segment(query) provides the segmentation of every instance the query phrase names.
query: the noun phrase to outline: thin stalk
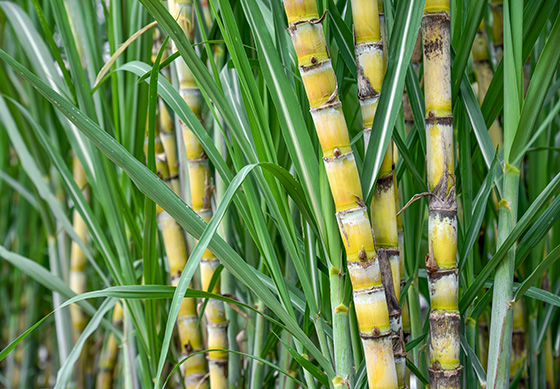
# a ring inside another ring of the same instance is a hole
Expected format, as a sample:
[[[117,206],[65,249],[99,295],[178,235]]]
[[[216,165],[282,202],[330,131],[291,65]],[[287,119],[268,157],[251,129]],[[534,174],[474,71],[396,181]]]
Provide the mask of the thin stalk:
[[[97,376],[97,380],[96,387],[100,389],[111,389],[113,386],[113,378],[119,351],[119,340],[114,333],[110,333],[109,335],[99,363],[99,372]],[[122,329],[123,325],[123,309],[121,304],[117,303],[114,308],[112,321],[116,328]]]
[[[499,248],[507,238],[517,221],[520,173],[520,165],[510,165],[512,145],[518,129],[523,99],[522,50],[523,6],[522,2],[506,0],[504,4],[504,60],[504,164],[503,169],[504,173],[502,197],[499,203],[499,211],[497,248]],[[515,245],[513,245],[495,270],[489,345],[488,366],[488,388],[509,388],[509,380],[513,319],[511,302],[513,287],[513,279],[515,267]]]
[[[450,50],[450,22],[448,1],[428,0],[425,6],[422,27],[424,52],[425,122],[427,142],[427,162],[428,186],[430,191],[428,229],[429,254],[426,258],[431,305],[429,320],[430,326],[430,383],[433,388],[459,388],[461,383],[460,346],[460,334],[461,320],[458,308],[458,271],[456,259],[457,249],[457,209],[455,179],[455,168],[450,70],[451,63]]]
[[[225,309],[226,317],[229,321],[228,334],[228,341],[229,349],[235,351],[240,351],[238,343],[236,338],[239,332],[238,313],[228,305],[225,305]],[[229,356],[228,373],[229,387],[241,387],[241,382],[242,367],[240,355],[231,352]],[[221,272],[222,290],[222,294],[227,295],[234,296],[236,291],[236,280],[226,268]],[[224,135],[218,128],[219,124],[217,120],[214,123],[214,139],[218,149],[226,161],[227,151]],[[233,227],[229,215],[226,215],[222,221],[219,233],[226,241],[231,242],[231,236]],[[226,184],[220,175],[216,173],[216,189],[215,198],[217,203],[220,203],[227,188]],[[220,55],[214,54],[215,58]]]
[[[376,252],[372,230],[364,202],[360,180],[350,141],[347,127],[338,95],[338,87],[326,43],[315,0],[284,0],[284,6],[288,19],[290,33],[298,59],[300,72],[323,153],[325,166],[334,202],[341,235],[347,253],[348,271],[353,287],[354,302],[356,310],[360,335],[363,344],[370,388],[398,387],[398,382],[392,348],[392,335],[386,296],[379,269],[381,264]]]
[[[354,380],[353,363],[349,327],[349,312],[348,308],[344,303],[344,279],[339,270],[332,266],[329,271],[330,277],[330,289],[333,319],[333,332],[334,354],[336,366],[336,373],[350,388],[354,387]]]
[[[194,211],[204,220],[208,223],[212,216],[211,198],[213,191],[209,160],[200,143],[191,129],[182,122],[182,129],[188,169],[191,205]],[[210,298],[204,312],[207,320],[208,342],[208,349],[228,349],[228,340],[227,333],[228,323],[223,302]],[[179,91],[192,111],[199,119],[201,118],[202,96],[192,73],[183,60],[179,59],[177,64]],[[224,351],[212,351],[208,353],[210,379],[210,387],[213,389],[228,388],[228,362],[229,354]],[[194,28],[193,23],[194,17],[192,0],[178,0],[170,2],[169,7],[172,14],[178,21],[190,42],[194,39]],[[202,289],[217,294],[221,293],[221,284],[219,278],[212,289],[208,290],[216,268],[220,265],[220,261],[210,250],[206,250],[202,256],[200,267]]]
[[[557,359],[553,354],[552,338],[551,334],[551,330],[552,329],[548,328],[545,339],[543,357],[544,357],[546,388],[551,389],[555,387],[555,361],[557,365]]]
[[[515,249],[512,247],[504,259],[497,268],[494,283],[492,312],[489,343],[488,366],[488,388],[509,388],[509,380],[512,334],[512,319],[511,304],[513,289],[512,285],[515,265]],[[508,165],[504,174],[503,198],[499,204],[498,247],[504,242],[513,228],[516,220],[519,182],[519,170]]]
[[[265,333],[264,335],[265,320],[262,315],[255,313],[256,318],[255,322],[254,339],[252,347],[252,352],[254,355],[261,356],[260,353],[262,349]],[[249,378],[250,388],[258,389],[263,387],[262,383],[264,378],[264,365],[260,361],[254,360],[251,363],[251,370]],[[262,301],[258,300],[255,305],[255,307],[258,311],[262,312],[264,308]]]
[[[479,103],[481,106],[485,97],[493,77],[493,72],[490,63],[490,57],[488,51],[488,39],[483,24],[481,24],[473,44],[472,52],[475,77],[478,85],[478,97]],[[495,147],[499,147],[501,149],[503,145],[503,135],[501,126],[498,118],[496,118],[488,130],[491,139]]]
[[[70,271],[69,279],[70,283],[70,288],[77,294],[81,294],[87,292],[87,286],[86,267],[87,259],[77,242],[72,242],[71,248]],[[87,323],[87,316],[77,304],[70,305],[70,315],[72,326],[72,335],[74,342],[79,338]],[[87,182],[84,169],[75,155],[73,161],[73,176],[76,183],[81,189],[85,197],[88,198],[89,192],[86,187]],[[73,228],[80,239],[85,243],[87,242],[87,227],[78,210],[73,210]],[[78,366],[76,370],[77,375],[76,379],[81,387],[85,386],[84,377],[88,362],[86,358],[88,351],[88,347],[85,347],[78,362]]]
[[[70,321],[68,315],[68,311],[58,309],[64,300],[58,292],[52,292],[53,302],[53,307],[55,319],[56,337],[58,348],[58,353],[60,365],[63,365],[67,358],[72,347]],[[51,271],[56,276],[60,277],[61,270],[58,262],[57,243],[57,239],[52,236],[48,236],[48,243],[49,263]]]

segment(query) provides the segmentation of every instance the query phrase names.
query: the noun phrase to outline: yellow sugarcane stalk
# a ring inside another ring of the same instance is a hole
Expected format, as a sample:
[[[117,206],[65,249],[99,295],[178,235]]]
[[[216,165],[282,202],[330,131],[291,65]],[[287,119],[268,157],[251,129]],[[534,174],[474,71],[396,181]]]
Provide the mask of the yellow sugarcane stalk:
[[[85,272],[87,260],[84,253],[76,242],[72,242],[71,249],[70,274],[70,286],[73,292],[80,294],[87,292],[87,285]],[[87,323],[87,318],[85,314],[77,304],[71,304],[70,311],[74,339],[77,339],[81,334]],[[88,197],[88,192],[85,187],[87,183],[85,172],[77,157],[73,156],[73,177],[78,187],[82,188],[84,196]],[[78,211],[74,209],[73,216],[73,228],[80,239],[85,243],[87,242],[87,228],[85,223]]]
[[[71,247],[70,271],[69,275],[70,287],[74,293],[79,294],[87,292],[87,287],[86,266],[87,260],[85,254],[80,247],[77,242],[73,241]],[[91,343],[87,342],[80,356],[77,366],[77,386],[81,388],[86,386],[87,376],[92,375],[91,366],[88,360]],[[79,338],[87,323],[88,319],[84,311],[76,304],[70,305],[70,318],[72,326],[72,336],[75,342]],[[87,183],[85,172],[77,157],[74,154],[73,161],[73,177],[78,187],[82,188],[82,192],[87,199],[89,193],[86,187]],[[87,245],[87,227],[78,210],[74,208],[73,215],[73,227],[76,233],[83,243]]]
[[[176,140],[173,119],[161,98],[158,98],[158,124],[156,128],[155,141],[156,166],[160,177],[174,190],[176,194],[180,195],[180,188],[178,180],[178,166]],[[156,210],[158,225],[161,230],[170,271],[171,284],[176,287],[188,258],[186,241],[182,228],[173,218],[158,205]],[[184,298],[179,309],[177,321],[181,355],[180,360],[204,349],[204,344],[198,321],[196,298]],[[189,358],[181,366],[181,370],[184,377],[184,382],[187,389],[202,388],[207,388],[207,371],[206,361],[202,353]],[[155,33],[152,57],[154,59],[159,49],[159,36]]]
[[[422,23],[424,63],[424,84],[426,109],[427,163],[428,186],[430,191],[428,231],[429,251],[426,261],[428,276],[431,305],[429,321],[430,325],[430,383],[432,388],[459,388],[461,367],[460,362],[460,317],[458,307],[458,270],[456,261],[457,247],[457,209],[454,166],[453,124],[451,93],[449,0],[427,0]]]
[[[338,88],[327,47],[315,0],[284,0],[284,5],[290,26],[288,30],[292,39],[298,59],[300,72],[311,109],[313,119],[324,156],[324,162],[336,210],[336,215],[347,256],[348,270],[353,287],[353,294],[359,329],[364,351],[370,388],[397,388],[398,382],[392,348],[392,335],[386,298],[380,272],[380,263],[378,259],[372,231],[363,197],[358,171],[350,143],[348,131],[338,96]],[[378,61],[382,62],[382,58],[378,57]],[[377,18],[377,9],[374,14]]]
[[[405,387],[406,357],[404,344],[402,340],[402,329],[401,312],[399,304],[400,288],[400,258],[398,248],[398,242],[396,198],[393,157],[393,145],[389,144],[379,173],[375,190],[371,205],[371,221],[376,240],[376,246],[380,262],[386,262],[390,271],[384,284],[389,308],[389,316],[394,339],[394,353],[399,387]],[[375,0],[352,0],[352,9],[354,26],[355,53],[358,78],[358,95],[360,102],[363,120],[364,140],[368,145],[370,137],[371,129],[378,103],[386,66],[386,39],[384,39],[384,16],[381,8],[382,3]]]
[[[488,47],[488,42],[483,23],[482,22],[474,41],[472,50],[474,70],[478,86],[478,100],[481,105],[487,92],[493,77],[493,72],[490,64],[490,60],[487,47]],[[499,147],[502,148],[503,142],[503,138],[502,129],[498,119],[495,119],[489,130],[489,134],[495,147]]]
[[[555,387],[556,383],[555,378],[555,364],[557,364],[557,358],[554,356],[553,351],[552,341],[551,328],[549,327],[546,333],[546,336],[544,344],[545,373],[545,377],[547,386],[547,389],[551,389]]]
[[[519,300],[514,303],[513,308],[512,337],[512,347],[510,365],[510,382],[514,379],[521,370],[520,387],[525,387],[525,381],[526,377],[525,370],[525,365],[527,357],[526,342],[526,309],[523,300]]]
[[[187,163],[189,180],[191,207],[204,221],[209,222],[212,216],[211,199],[213,191],[209,160],[200,143],[190,128],[181,122]],[[225,315],[225,308],[222,301],[210,299],[205,310],[205,316],[207,320],[208,342],[208,349],[228,349],[228,344],[227,332],[228,322]],[[199,120],[201,119],[202,96],[192,73],[184,61],[180,58],[177,62],[177,67],[179,83],[179,92],[189,107]],[[208,355],[210,376],[210,388],[215,389],[228,388],[228,353],[224,351],[210,351]],[[170,11],[182,28],[191,43],[194,37],[194,17],[192,0],[176,0],[169,2]],[[201,282],[203,290],[208,291],[214,272],[221,263],[211,251],[207,249],[203,254],[200,265],[201,273]],[[210,292],[221,293],[219,278]]]
[[[493,18],[492,34],[493,38],[494,53],[496,64],[502,59],[503,55],[503,0],[491,0],[491,6]]]
[[[161,230],[170,271],[171,285],[177,286],[182,271],[186,265],[188,256],[185,238],[182,228],[172,217],[159,206],[156,206],[158,225]],[[196,298],[184,298],[180,307],[177,322],[181,355],[181,360],[194,353],[204,349],[203,338],[198,323],[198,315],[196,307]],[[207,388],[206,376],[207,372],[206,361],[203,354],[199,354],[189,358],[181,367],[186,389]],[[156,163],[158,174],[171,188],[172,185],[168,165],[160,138],[155,138]]]
[[[112,333],[110,333],[103,353],[99,363],[99,372],[97,378],[97,383],[96,388],[101,389],[111,389],[113,385],[113,378],[119,350],[119,339]],[[114,326],[120,329],[122,328],[123,310],[121,303],[117,303],[114,308],[112,320]]]

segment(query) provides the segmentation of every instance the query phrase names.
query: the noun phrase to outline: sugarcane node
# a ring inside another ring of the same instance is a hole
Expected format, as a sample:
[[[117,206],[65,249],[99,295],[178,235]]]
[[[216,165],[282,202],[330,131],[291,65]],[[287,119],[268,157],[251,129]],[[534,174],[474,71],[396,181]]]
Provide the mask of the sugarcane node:
[[[442,370],[444,369],[436,370],[433,368],[428,368],[430,379],[431,387],[432,389],[455,388],[459,389],[461,387],[460,382],[460,373],[463,367],[459,365],[457,368],[450,370]]]
[[[384,192],[388,190],[392,187],[393,187],[393,173],[391,170],[391,172],[383,176],[378,178],[377,181],[376,189],[379,193]]]
[[[190,355],[194,350],[190,342],[190,340],[188,343],[184,345],[184,352],[188,355]]]
[[[431,281],[432,280],[437,280],[447,276],[452,275],[458,276],[458,268],[442,269],[441,270],[438,266],[438,270],[435,272],[430,272],[429,276]]]
[[[229,320],[227,320],[223,323],[216,323],[208,322],[208,327],[221,328],[227,328],[229,324]]]
[[[356,290],[353,290],[353,294],[354,296],[362,294],[373,294],[381,291],[384,289],[383,286],[374,286],[374,287]],[[367,268],[367,266],[363,266],[364,263],[373,263],[374,260],[371,259],[366,262],[354,262],[352,263],[362,267]]]
[[[395,248],[383,248],[388,258],[394,257],[399,255],[399,250]]]
[[[425,124],[427,125],[431,125],[436,123],[439,124],[447,126],[453,126],[453,116],[431,116],[428,112],[428,117],[425,118]]]
[[[375,337],[379,337],[381,333],[381,332],[378,327],[374,326],[372,330],[372,335]]]
[[[323,64],[331,61],[330,59],[326,59],[324,60],[308,66],[304,65],[299,65],[299,68],[301,73],[306,73],[315,70],[320,67],[324,65]]]

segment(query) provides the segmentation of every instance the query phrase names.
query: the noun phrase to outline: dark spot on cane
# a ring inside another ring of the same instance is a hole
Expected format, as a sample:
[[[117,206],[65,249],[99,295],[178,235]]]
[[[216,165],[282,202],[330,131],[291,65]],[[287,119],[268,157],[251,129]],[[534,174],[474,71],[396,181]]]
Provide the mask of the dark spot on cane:
[[[341,152],[339,148],[335,147],[333,151],[333,153],[335,157],[339,157],[341,154]]]
[[[366,251],[364,247],[363,246],[359,253],[359,257],[360,261],[365,261],[367,259],[367,255]]]

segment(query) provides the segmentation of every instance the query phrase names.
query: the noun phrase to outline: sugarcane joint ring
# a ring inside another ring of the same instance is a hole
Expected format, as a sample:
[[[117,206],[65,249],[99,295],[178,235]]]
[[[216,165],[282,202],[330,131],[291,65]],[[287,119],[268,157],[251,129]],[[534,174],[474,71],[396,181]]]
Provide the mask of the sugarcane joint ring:
[[[331,60],[330,58],[319,62],[317,62],[309,66],[303,65],[301,65],[299,66],[300,72],[305,73],[310,72],[317,69],[321,67],[324,63],[331,62]]]
[[[353,292],[354,296],[362,294],[367,294],[375,292],[383,291],[384,289],[382,285],[380,286],[375,286],[368,289],[353,290]]]
[[[438,124],[452,126],[453,124],[453,116],[433,116],[429,115],[429,117],[425,118],[425,124],[429,124],[438,123]]]
[[[362,261],[349,262],[353,265],[354,265],[364,268],[362,269],[366,269],[371,266],[375,264],[377,257],[375,257]],[[374,287],[370,289],[356,290],[354,290],[354,294],[366,293],[367,292],[373,291],[379,288],[380,287]]]
[[[463,367],[464,366],[460,365],[456,368],[451,370],[445,370],[441,369],[441,366],[438,361],[435,361],[432,366],[436,366],[438,368],[436,369],[432,368],[428,368],[430,376],[432,377],[438,376],[438,378],[442,378],[449,379],[455,378],[457,379],[460,375],[461,370],[462,371]]]
[[[453,274],[457,276],[458,274],[458,270],[455,266],[455,268],[445,269],[439,269],[435,271],[430,271],[432,270],[428,269],[428,275],[432,281],[434,281],[443,277]]]
[[[208,325],[208,327],[221,328],[227,328],[229,324],[229,320],[227,320],[223,323],[213,323],[209,322]]]
[[[337,100],[335,101],[329,102],[328,104],[326,103],[318,107],[311,108],[310,111],[312,114],[318,112],[318,111],[330,108],[337,108],[343,105],[342,104],[339,100]]]
[[[389,330],[383,333],[376,327],[374,327],[371,333],[366,333],[360,332],[360,338],[364,340],[372,339],[376,339],[376,340],[385,338],[390,337],[394,336],[393,335],[392,331]]]

